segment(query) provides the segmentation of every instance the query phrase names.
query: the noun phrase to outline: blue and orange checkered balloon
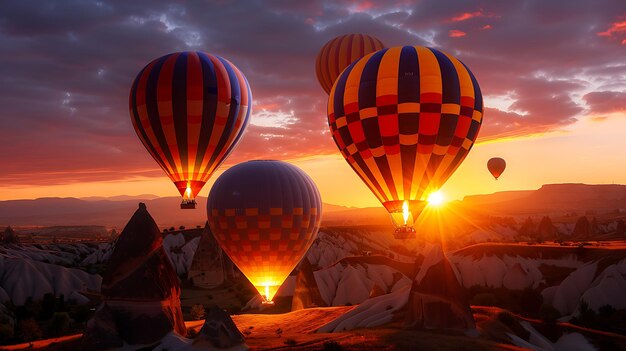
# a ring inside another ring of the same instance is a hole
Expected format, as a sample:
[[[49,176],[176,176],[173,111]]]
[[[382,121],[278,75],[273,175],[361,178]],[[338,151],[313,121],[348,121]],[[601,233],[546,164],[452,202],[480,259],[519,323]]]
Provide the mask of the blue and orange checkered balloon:
[[[404,213],[404,223],[394,220],[395,224],[411,227],[424,207],[424,201],[430,193],[438,190],[464,160],[476,140],[483,119],[483,102],[480,88],[474,76],[464,64],[452,56],[436,49],[417,46],[406,46],[383,49],[364,57],[347,67],[334,84],[330,93],[328,103],[328,122],[334,139],[344,158],[391,214]]]
[[[321,199],[318,189],[310,177],[303,171],[297,167],[283,161],[249,161],[237,165],[227,170],[217,179],[210,192],[207,204],[208,221],[211,231],[222,248],[240,270],[256,288],[266,301],[271,301],[278,289],[303,257],[316,237],[321,221]]]

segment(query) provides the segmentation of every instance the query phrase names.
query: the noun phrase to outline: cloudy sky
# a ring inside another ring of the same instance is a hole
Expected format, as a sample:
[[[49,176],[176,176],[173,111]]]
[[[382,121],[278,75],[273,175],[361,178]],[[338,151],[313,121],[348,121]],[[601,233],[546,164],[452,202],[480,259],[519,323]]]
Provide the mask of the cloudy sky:
[[[304,168],[318,183],[326,202],[354,205],[376,205],[376,201],[339,155],[326,125],[326,95],[315,79],[315,56],[323,44],[337,35],[362,32],[379,38],[386,46],[419,45],[435,47],[455,55],[471,68],[481,85],[487,108],[478,144],[444,189],[453,197],[511,189],[531,189],[553,182],[626,183],[626,165],[624,161],[626,116],[626,4],[615,0],[444,1],[436,0],[404,1],[226,1],[37,1],[17,0],[0,2],[0,199],[152,193],[172,197],[178,193],[138,141],[127,113],[129,86],[140,69],[152,59],[174,51],[201,50],[230,59],[248,78],[254,95],[253,114],[246,136],[221,170],[246,159],[286,159]],[[484,168],[487,159],[496,155],[506,158],[510,167],[498,182],[490,180]]]

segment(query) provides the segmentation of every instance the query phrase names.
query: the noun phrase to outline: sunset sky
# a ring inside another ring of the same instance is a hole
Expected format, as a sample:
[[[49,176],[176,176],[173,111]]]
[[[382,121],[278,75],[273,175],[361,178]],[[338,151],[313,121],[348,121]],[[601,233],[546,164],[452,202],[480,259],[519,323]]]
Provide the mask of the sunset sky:
[[[626,3],[613,0],[581,1],[561,0],[495,1],[225,1],[48,1],[42,2],[18,0],[0,2],[0,200],[57,196],[72,197],[149,194],[178,197],[177,191],[146,151],[132,128],[127,106],[130,85],[141,68],[152,59],[174,51],[201,50],[229,59],[247,76],[254,100],[250,125],[241,143],[213,179],[231,165],[251,159],[282,159],[302,167],[316,182],[326,203],[356,206],[376,206],[377,200],[341,157],[330,135],[326,115],[327,97],[315,78],[315,56],[327,40],[341,34],[364,33],[378,37],[386,46],[421,45],[438,48],[458,57],[471,69],[481,86],[486,107],[478,143],[442,190],[448,198],[506,190],[535,189],[546,183],[578,182],[591,183],[626,183]],[[507,170],[497,182],[486,171],[487,159],[498,156],[507,160]],[[212,180],[200,194],[207,196]]]

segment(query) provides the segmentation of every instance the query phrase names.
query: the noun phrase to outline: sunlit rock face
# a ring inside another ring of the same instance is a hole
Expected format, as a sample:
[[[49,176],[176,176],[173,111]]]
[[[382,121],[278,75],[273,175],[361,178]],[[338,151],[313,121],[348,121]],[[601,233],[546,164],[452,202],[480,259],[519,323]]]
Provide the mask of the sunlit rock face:
[[[183,335],[186,331],[180,305],[180,287],[178,277],[162,246],[162,237],[156,224],[144,205],[140,204],[139,208],[132,217],[124,229],[117,242],[103,277],[102,292],[103,304],[88,324],[84,339],[85,347],[89,347],[88,343],[102,338],[96,335],[104,330],[111,334],[111,319],[115,325],[115,329],[123,341],[133,345],[154,343],[173,331]],[[106,345],[110,347],[122,345]],[[92,345],[95,349],[99,345]]]
[[[292,311],[294,311],[306,308],[317,307],[325,307],[327,306],[326,302],[322,299],[319,289],[316,282],[312,266],[307,257],[305,257],[299,266],[298,273],[296,277],[295,289],[292,301]]]

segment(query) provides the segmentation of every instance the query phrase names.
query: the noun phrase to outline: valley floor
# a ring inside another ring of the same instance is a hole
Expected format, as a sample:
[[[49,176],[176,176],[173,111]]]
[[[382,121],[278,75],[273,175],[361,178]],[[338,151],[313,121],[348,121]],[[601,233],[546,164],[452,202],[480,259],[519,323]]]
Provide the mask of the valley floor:
[[[337,333],[314,333],[318,328],[352,309],[354,307],[341,307],[315,308],[282,314],[244,314],[231,316],[239,328],[246,336],[246,344],[253,350],[321,350],[335,343],[347,350],[413,350],[418,349],[438,351],[449,350],[525,350],[518,347],[481,337],[472,337],[441,332],[420,331],[403,329],[400,325],[391,325],[379,328],[363,329]],[[50,351],[55,350],[79,350],[81,334],[61,338],[37,341],[33,343],[32,349],[26,344],[0,347],[0,350],[17,350],[34,349]],[[204,321],[186,321],[188,329],[200,330]],[[276,333],[279,328],[283,333]]]

